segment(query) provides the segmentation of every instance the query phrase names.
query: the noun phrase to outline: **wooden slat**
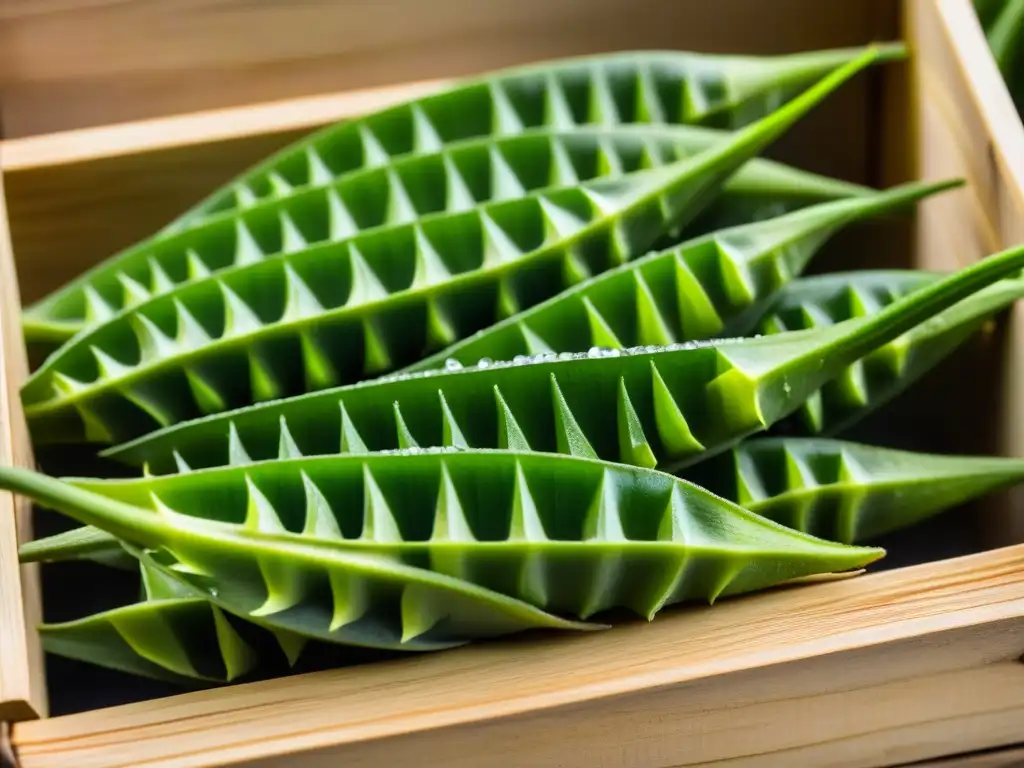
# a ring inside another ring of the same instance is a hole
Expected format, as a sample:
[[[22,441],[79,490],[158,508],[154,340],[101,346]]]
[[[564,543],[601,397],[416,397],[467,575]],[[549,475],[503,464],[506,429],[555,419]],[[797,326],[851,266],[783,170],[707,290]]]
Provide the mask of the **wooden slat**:
[[[1001,749],[987,750],[983,752],[907,764],[900,768],[1017,768],[1024,765],[1024,746]]]
[[[993,59],[970,0],[915,0],[910,4],[918,88],[915,101],[920,114],[916,140],[921,178],[960,176],[969,180],[969,188],[931,200],[921,207],[917,228],[919,265],[932,269],[956,269],[987,255],[1024,242],[1024,128]],[[993,392],[992,450],[1005,455],[1024,456],[1024,308],[1019,301],[1008,317],[1003,345],[999,389]],[[991,544],[1024,540],[1024,487],[999,495],[1000,513],[991,515],[988,527]]]
[[[1024,715],[1024,549],[1023,545],[965,558],[726,601],[715,607],[666,611],[652,623],[636,622],[601,633],[484,644],[431,655],[180,696],[176,698],[16,725],[13,736],[24,768],[194,767],[233,764],[311,768],[415,765],[424,768],[496,768],[513,764],[542,768],[660,768],[714,763],[732,766],[829,765],[850,767],[889,765],[1017,742]]]
[[[30,537],[29,504],[16,500],[8,493],[0,492],[0,721],[29,718],[45,712],[45,701],[41,652],[34,629],[40,616],[40,601],[37,566],[21,568],[18,561],[18,542]],[[31,453],[18,393],[27,372],[27,366],[18,313],[20,304],[8,230],[2,172],[0,175],[0,465],[15,464],[25,466],[31,464]]]

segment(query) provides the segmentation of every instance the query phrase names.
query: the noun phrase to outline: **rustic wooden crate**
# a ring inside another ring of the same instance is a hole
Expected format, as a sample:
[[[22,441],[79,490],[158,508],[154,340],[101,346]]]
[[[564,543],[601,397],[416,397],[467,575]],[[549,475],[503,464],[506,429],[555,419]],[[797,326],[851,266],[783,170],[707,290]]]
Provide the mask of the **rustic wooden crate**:
[[[861,0],[839,4],[804,0],[520,0],[515,4],[397,0],[388,4],[156,0],[133,3],[8,0],[0,7],[0,104],[8,137],[0,151],[19,287],[12,280],[10,249],[0,228],[0,352],[6,367],[0,382],[0,461],[31,459],[15,394],[25,368],[17,321],[18,296],[30,302],[80,270],[161,225],[223,180],[315,126],[439,87],[445,78],[519,61],[613,48],[664,47],[769,53],[906,38],[913,60],[859,76],[808,117],[770,153],[806,168],[881,187],[912,178],[966,177],[969,187],[926,202],[902,239],[865,228],[829,254],[829,269],[839,261],[951,269],[1024,239],[1024,151],[1007,137],[1005,106],[992,101],[994,71],[968,0]],[[932,541],[903,537],[888,558],[896,567],[852,579],[730,600],[714,607],[665,611],[654,623],[634,622],[597,635],[507,640],[448,652],[48,717],[37,644],[30,631],[39,614],[35,571],[15,567],[13,499],[0,494],[0,720],[15,721],[10,740],[23,768],[250,765],[255,766],[631,766],[649,768],[704,764],[886,766],[922,761],[935,766],[1001,766],[1021,763],[1024,712],[1024,500],[1006,492],[957,513]],[[1021,312],[1014,311],[999,333],[986,335],[928,381],[962,380],[954,408],[940,412],[922,395],[922,413],[906,415],[928,448],[1024,455],[1024,406],[1017,395],[1024,372]],[[978,533],[970,547],[940,539]]]
[[[17,551],[19,542],[31,538],[31,522],[28,504],[10,494],[0,493],[0,723],[33,716],[34,712],[45,708],[45,691],[41,653],[33,628],[39,620],[40,601],[37,566],[18,566]],[[27,372],[27,364],[18,315],[20,304],[8,230],[2,171],[0,171],[0,363],[4,364],[0,377],[0,464],[30,466],[32,457],[23,416],[18,403],[18,389]]]

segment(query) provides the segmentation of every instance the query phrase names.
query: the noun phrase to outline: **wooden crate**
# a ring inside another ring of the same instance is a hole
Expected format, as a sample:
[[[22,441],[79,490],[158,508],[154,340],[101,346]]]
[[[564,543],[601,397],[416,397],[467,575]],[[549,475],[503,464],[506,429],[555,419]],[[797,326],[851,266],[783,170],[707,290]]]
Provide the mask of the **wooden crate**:
[[[942,86],[938,80],[931,87],[947,102],[943,110],[950,116],[957,114],[956,103],[969,103],[971,108],[943,121],[950,129],[985,138],[984,151],[970,167],[971,178],[986,211],[991,229],[1000,244],[1007,245],[1024,242],[1024,223],[1022,195],[1024,188],[1024,126],[989,48],[982,29],[970,3],[959,0],[943,0],[942,19],[947,29],[957,31],[949,38],[956,57],[951,60],[950,81],[958,90],[957,96],[942,96]],[[1004,390],[1008,398],[1016,398],[1024,385],[1024,346],[1018,341],[1024,339],[1024,313],[1017,310],[1012,315],[1005,355],[1006,380]],[[1012,402],[1002,402],[1001,408],[1006,417],[999,440],[1003,449],[1011,455],[1024,455],[1024,409]],[[1024,515],[1018,514],[1008,520],[1011,529],[999,531],[999,536],[1018,541],[1024,540]],[[1022,508],[1024,497],[1016,501],[1016,508]],[[1024,489],[1017,489],[1016,495],[1024,494]],[[971,66],[961,66],[961,62],[969,62]]]
[[[0,650],[0,723],[33,716],[35,712],[45,709],[45,691],[41,651],[33,629],[40,619],[40,601],[37,566],[19,566],[17,556],[18,543],[31,538],[31,524],[29,504],[6,493],[0,493]],[[3,187],[4,176],[0,170],[0,362],[4,363],[0,383],[0,464],[30,466],[32,459],[25,422],[18,401],[18,390],[27,373],[27,361],[21,334],[19,314],[20,302],[11,249]]]
[[[515,4],[399,0],[387,4],[155,0],[132,4],[9,0],[0,8],[0,101],[8,137],[0,149],[21,298],[31,302],[81,269],[160,226],[216,185],[281,145],[326,122],[437,88],[450,76],[535,58],[616,48],[663,47],[768,53],[842,46],[904,37],[913,60],[857,77],[801,123],[771,154],[814,170],[881,187],[911,178],[966,177],[968,187],[924,203],[904,243],[855,234],[835,257],[949,270],[1024,239],[1024,155],[1005,139],[1004,110],[988,103],[994,76],[968,0],[864,0],[841,4],[802,0],[522,0]],[[10,496],[0,498],[0,719],[15,721],[10,740],[22,768],[249,765],[254,766],[625,766],[663,768],[720,762],[731,766],[816,765],[1019,765],[1024,734],[1024,500],[1002,493],[970,509],[984,535],[977,552],[953,558],[934,541],[917,553],[933,560],[846,580],[730,600],[714,607],[667,611],[651,624],[636,622],[592,635],[488,643],[454,651],[49,717],[42,688],[30,683],[41,667],[31,628],[39,612],[34,570],[15,568]],[[1013,312],[1003,334],[984,337],[966,361],[984,365],[956,406],[927,422],[923,440],[940,449],[1024,454],[1024,407],[1014,395],[1022,375],[1019,312]],[[4,378],[0,380],[0,461],[29,458],[15,391],[24,371],[6,241],[0,236]]]

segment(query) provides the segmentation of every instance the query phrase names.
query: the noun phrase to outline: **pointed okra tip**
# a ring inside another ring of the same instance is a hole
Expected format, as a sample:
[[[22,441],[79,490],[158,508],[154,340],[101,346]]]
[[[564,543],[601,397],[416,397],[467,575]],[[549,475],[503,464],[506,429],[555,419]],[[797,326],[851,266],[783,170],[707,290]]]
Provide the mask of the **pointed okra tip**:
[[[868,48],[876,51],[878,60],[884,62],[906,60],[909,56],[909,52],[906,44],[898,41],[889,41],[885,42],[876,42],[869,44]]]
[[[822,538],[794,529],[750,511],[744,507],[730,503],[734,510],[730,527],[736,543],[743,542],[742,546],[731,554],[737,564],[747,562],[720,591],[709,595],[711,604],[718,598],[807,581],[813,583],[824,580],[826,576],[833,578],[841,578],[857,574],[886,555],[886,550],[880,547],[849,544]],[[759,556],[746,559],[755,553]]]
[[[817,561],[821,573],[838,573],[861,569],[885,557],[887,553],[885,549],[880,547],[849,544],[816,536],[812,534],[790,528],[780,523],[762,518],[772,526],[777,526],[779,530],[789,536],[796,549],[800,551],[803,558],[811,562]]]
[[[19,557],[22,563],[78,558],[97,550],[105,550],[118,546],[116,538],[105,532],[89,526],[81,526],[58,534],[25,542],[19,548]]]
[[[860,46],[808,51],[798,54],[793,57],[824,65],[841,66],[857,59],[867,56],[872,62],[882,63],[900,61],[909,58],[908,46],[903,41],[874,41]]]

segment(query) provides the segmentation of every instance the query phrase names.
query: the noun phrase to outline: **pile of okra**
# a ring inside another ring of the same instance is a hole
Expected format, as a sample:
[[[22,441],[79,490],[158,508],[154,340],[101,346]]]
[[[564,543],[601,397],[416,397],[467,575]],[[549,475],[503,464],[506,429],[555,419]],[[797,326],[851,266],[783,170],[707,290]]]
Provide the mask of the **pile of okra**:
[[[884,555],[877,538],[1024,479],[1024,462],[996,457],[923,453],[850,440],[849,430],[896,399],[1024,293],[1024,248],[992,255],[960,271],[807,269],[835,234],[873,218],[914,212],[916,203],[960,186],[959,178],[877,189],[823,176],[761,156],[794,125],[866,69],[900,66],[906,50],[897,44],[769,56],[636,51],[541,62],[466,79],[433,94],[322,128],[244,172],[162,228],[77,277],[21,313],[26,343],[47,350],[20,393],[34,447],[78,448],[126,470],[117,476],[55,477],[38,470],[1,468],[0,485],[71,519],[73,527],[22,546],[24,562],[93,561],[139,582],[139,600],[40,629],[49,652],[183,685],[219,684],[288,670],[317,648],[340,654],[437,651],[525,631],[597,632],[683,604],[712,603],[781,585],[859,574]]]

